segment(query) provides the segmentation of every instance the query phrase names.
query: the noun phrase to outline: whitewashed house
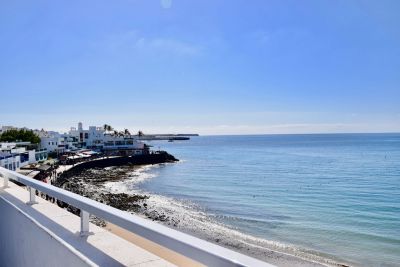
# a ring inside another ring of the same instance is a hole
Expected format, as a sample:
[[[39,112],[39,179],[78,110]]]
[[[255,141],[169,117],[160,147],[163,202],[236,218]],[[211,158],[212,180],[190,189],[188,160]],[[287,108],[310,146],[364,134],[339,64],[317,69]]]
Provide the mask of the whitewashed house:
[[[78,128],[72,127],[69,133],[69,137],[77,138],[79,147],[83,148],[87,148],[110,151],[111,150],[129,150],[136,154],[142,154],[145,148],[145,144],[137,140],[133,136],[129,135],[116,135],[112,133],[107,133],[102,127],[90,126],[88,130],[84,130],[81,122],[78,123]]]
[[[0,167],[3,167],[7,169],[13,170],[17,170],[22,167],[40,161],[47,159],[47,152],[41,150],[35,151],[37,150],[27,150],[26,148],[31,142],[22,142],[14,143],[4,142],[0,144]]]
[[[63,136],[60,133],[52,131],[46,131],[42,130],[37,132],[41,140],[40,146],[42,149],[46,149],[48,153],[54,152],[55,153],[61,153],[65,152],[65,140]]]
[[[70,131],[69,132],[69,136],[77,139],[78,143],[80,147],[97,148],[97,147],[101,148],[104,140],[104,135],[105,131],[102,127],[90,126],[88,130],[84,130],[81,122],[78,123],[78,128],[73,127],[72,126]]]

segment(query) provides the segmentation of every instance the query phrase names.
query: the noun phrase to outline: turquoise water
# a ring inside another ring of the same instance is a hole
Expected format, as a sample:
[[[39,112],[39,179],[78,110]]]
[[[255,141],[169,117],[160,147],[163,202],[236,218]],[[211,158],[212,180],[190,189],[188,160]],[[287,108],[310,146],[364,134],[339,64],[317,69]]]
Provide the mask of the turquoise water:
[[[151,142],[157,148],[165,149],[184,162],[169,165],[151,170],[154,177],[140,184],[141,189],[173,198],[189,200],[204,208],[208,214],[216,220],[249,235],[297,246],[346,262],[370,266],[400,266],[400,134],[335,134],[333,135],[274,135],[252,136],[211,136],[193,138],[185,142]]]

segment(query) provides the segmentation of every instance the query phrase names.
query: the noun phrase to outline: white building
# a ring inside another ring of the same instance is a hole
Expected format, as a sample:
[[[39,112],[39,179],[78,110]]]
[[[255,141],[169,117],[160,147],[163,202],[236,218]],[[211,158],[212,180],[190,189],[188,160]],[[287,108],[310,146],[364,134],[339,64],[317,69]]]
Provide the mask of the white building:
[[[63,153],[65,150],[65,146],[64,139],[59,132],[47,131],[42,130],[37,132],[41,140],[40,146],[42,149],[46,149],[48,152]]]
[[[131,135],[127,135],[111,133],[106,132],[102,127],[91,126],[87,129],[83,129],[82,123],[80,121],[77,128],[72,127],[68,133],[62,134],[54,131],[36,130],[33,132],[41,138],[40,147],[42,152],[62,154],[63,153],[72,150],[76,150],[80,148],[89,148],[103,151],[118,150],[126,150],[128,154],[132,152],[134,154],[142,154],[146,147],[144,143],[137,140],[137,138]],[[2,129],[7,130],[14,129],[14,127],[8,126],[3,126]],[[40,162],[44,156],[44,155],[40,155],[36,158]]]
[[[61,154],[67,151],[72,150],[78,149],[79,145],[78,138],[73,135],[67,134],[61,134],[57,132],[53,131],[46,131],[43,130],[39,131],[34,132],[40,137],[41,141],[40,146],[42,149],[46,149],[49,153],[56,153]]]
[[[90,126],[88,130],[84,130],[81,121],[78,125],[78,128],[72,127],[69,132],[69,136],[77,139],[80,147],[85,148],[97,149],[102,150],[132,150],[136,154],[142,153],[145,148],[145,144],[137,140],[131,135],[118,135],[111,133],[107,133],[102,127]]]
[[[6,168],[7,169],[14,170],[14,171],[20,168],[21,163],[21,159],[19,155],[14,155],[9,153],[1,152],[0,153],[0,167]]]
[[[145,149],[145,144],[134,139],[133,138],[120,136],[105,135],[104,137],[103,150],[133,150],[134,154],[142,154],[144,149]]]
[[[0,166],[12,170],[16,170],[20,168],[29,164],[35,163],[39,161],[46,160],[47,158],[47,152],[42,150],[27,150],[26,147],[31,144],[28,142],[24,142],[14,143],[3,142],[5,143],[0,143]]]
[[[84,130],[81,122],[78,123],[78,128],[73,127],[72,126],[70,131],[69,132],[69,136],[72,137],[76,138],[78,142],[81,147],[88,147],[92,148],[101,147],[104,141],[104,136],[105,132],[103,128],[102,127],[90,126],[88,130]]]

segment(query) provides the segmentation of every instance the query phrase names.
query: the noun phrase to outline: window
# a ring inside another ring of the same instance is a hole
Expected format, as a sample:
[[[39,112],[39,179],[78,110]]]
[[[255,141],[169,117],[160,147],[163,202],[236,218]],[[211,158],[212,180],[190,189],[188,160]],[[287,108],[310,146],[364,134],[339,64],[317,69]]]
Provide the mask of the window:
[[[114,144],[114,142],[112,141],[107,141],[106,143],[105,141],[105,146],[113,146]]]

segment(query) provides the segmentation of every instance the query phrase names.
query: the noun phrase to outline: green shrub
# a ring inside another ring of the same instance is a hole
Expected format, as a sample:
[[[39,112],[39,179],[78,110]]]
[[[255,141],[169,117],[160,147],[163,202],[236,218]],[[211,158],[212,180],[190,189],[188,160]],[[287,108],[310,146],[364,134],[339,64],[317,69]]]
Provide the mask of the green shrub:
[[[21,129],[19,130],[9,130],[5,132],[0,135],[0,141],[5,142],[31,142],[32,144],[36,144],[40,143],[40,137],[30,130]]]

